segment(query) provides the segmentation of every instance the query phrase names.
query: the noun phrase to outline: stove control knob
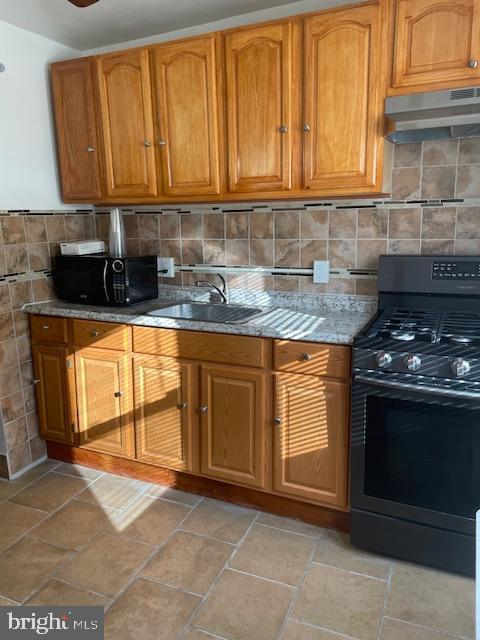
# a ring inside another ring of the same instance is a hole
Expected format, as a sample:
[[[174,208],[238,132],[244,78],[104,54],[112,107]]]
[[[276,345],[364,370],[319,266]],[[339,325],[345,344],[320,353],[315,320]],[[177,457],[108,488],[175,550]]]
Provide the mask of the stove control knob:
[[[377,364],[379,368],[386,368],[390,366],[392,362],[392,357],[389,353],[381,351],[377,353],[375,359]]]
[[[417,355],[409,355],[405,358],[404,362],[406,366],[409,371],[414,372],[418,371],[420,368],[422,363],[421,358]]]
[[[453,374],[457,377],[462,377],[470,372],[471,366],[469,362],[460,358],[456,358],[458,359],[453,360],[451,364],[451,370]]]

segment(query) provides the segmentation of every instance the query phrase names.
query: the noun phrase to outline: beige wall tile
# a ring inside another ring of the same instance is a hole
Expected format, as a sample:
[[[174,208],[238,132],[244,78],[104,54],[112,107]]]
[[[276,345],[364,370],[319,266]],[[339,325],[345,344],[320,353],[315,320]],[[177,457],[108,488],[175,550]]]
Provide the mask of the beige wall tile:
[[[300,263],[300,245],[298,240],[280,240],[276,239],[274,245],[274,266],[279,267],[299,267]]]
[[[276,211],[274,214],[274,237],[277,239],[299,239],[300,223],[300,214],[296,211],[290,211]]]
[[[138,223],[139,239],[159,239],[159,216],[156,214],[138,214]]]
[[[434,254],[435,255],[454,255],[454,240],[422,240],[421,245],[421,253],[424,255]]]
[[[182,264],[203,264],[204,261],[203,256],[203,244],[202,240],[182,240],[181,247],[182,245]]]
[[[307,239],[327,239],[329,230],[328,221],[329,216],[328,211],[323,210],[321,211],[309,211],[301,212],[300,217],[300,237]]]
[[[30,445],[32,461],[33,462],[46,458],[47,454],[47,450],[46,443],[44,439],[39,437],[35,437],[30,440]]]
[[[421,170],[418,168],[398,168],[393,170],[392,177],[392,198],[395,200],[414,200],[420,198],[420,186]]]
[[[17,245],[9,245],[4,248],[5,255],[6,271],[8,274],[17,273],[23,273],[29,270],[27,248],[25,244],[19,244]]]
[[[423,143],[423,165],[426,166],[451,165],[456,165],[458,152],[458,140],[454,140],[447,139],[445,140],[441,140],[427,141]]]
[[[135,214],[130,214],[132,213],[127,214],[123,213],[123,219],[124,225],[126,238],[129,239],[139,238],[138,216]]]
[[[358,238],[365,238],[369,239],[380,238],[386,238],[388,231],[388,212],[384,209],[375,209],[360,209],[358,212]]]
[[[65,219],[66,237],[67,241],[79,241],[84,239],[84,234],[83,215],[79,214],[74,214],[70,215],[66,215]]]
[[[273,266],[273,255],[274,241],[269,239],[250,239],[250,265],[267,266]]]
[[[480,238],[480,207],[463,207],[458,209],[457,216],[456,238],[460,239],[473,239]]]
[[[474,165],[459,165],[457,173],[456,196],[459,198],[480,197],[480,164]]]
[[[66,240],[65,216],[61,215],[49,215],[45,217],[46,228],[47,234],[47,238],[49,242],[61,242]],[[102,218],[108,220],[108,216],[99,216],[99,222]]]
[[[162,239],[160,245],[160,255],[163,257],[173,257],[175,264],[181,264],[181,248],[179,240],[171,239]]]
[[[252,212],[250,215],[250,238],[265,239],[273,238],[273,212]]]
[[[203,220],[202,214],[190,214],[180,214],[181,236],[182,239],[201,239],[203,236]]]
[[[420,238],[421,222],[421,209],[391,209],[389,216],[389,239],[415,239]]]
[[[436,198],[453,198],[455,195],[456,166],[439,166],[437,167],[423,167],[422,178],[421,197],[429,199]]]
[[[205,264],[225,264],[225,240],[215,239],[209,239],[203,241],[203,252],[204,260]]]
[[[36,243],[34,244],[28,244],[27,247],[29,263],[29,267],[31,271],[40,270],[51,269],[51,262],[49,249],[49,245],[46,243]]]
[[[328,240],[300,240],[300,267],[313,268],[313,264],[314,260],[326,260],[328,253]]]
[[[20,309],[24,305],[33,301],[33,295],[31,282],[17,282],[9,285],[12,304],[12,309]]]
[[[9,451],[28,440],[27,422],[25,417],[21,416],[15,420],[3,424],[3,428],[5,439],[6,451]]]
[[[388,245],[388,254],[413,255],[418,255],[420,252],[420,240],[406,240],[400,239],[398,240],[389,240]]]
[[[387,239],[383,240],[357,240],[357,258],[356,267],[362,269],[378,269],[378,259],[379,255],[387,254]]]
[[[46,229],[45,220],[44,216],[38,215],[32,216],[26,216],[24,219],[26,239],[26,243],[32,243],[47,242],[47,236]]]
[[[417,143],[397,144],[394,148],[394,167],[415,167],[420,166],[422,157],[422,142]]]
[[[455,242],[455,255],[476,255],[480,254],[480,239],[475,239],[471,240],[465,239],[457,239]]]
[[[435,208],[424,208],[422,220],[422,238],[427,239],[453,239],[455,236],[456,214],[456,209],[453,207]]]
[[[328,245],[328,257],[331,267],[337,267],[354,268],[356,261],[356,240],[329,240]]]
[[[24,216],[2,216],[0,219],[0,227],[4,244],[9,245],[15,245],[24,244],[26,241],[24,223]]]
[[[237,266],[248,265],[249,263],[249,240],[227,239],[226,242],[226,247],[225,256],[227,265]]]
[[[356,238],[357,234],[357,210],[335,210],[329,212],[329,237],[335,239],[341,239]]]
[[[465,164],[480,163],[480,138],[468,138],[460,140],[459,146],[459,153],[458,164]]]
[[[213,239],[225,239],[225,215],[222,213],[213,213],[211,214],[203,214],[203,237]]]
[[[249,214],[246,212],[236,212],[232,213],[226,213],[225,217],[226,227],[225,225],[227,239],[248,239],[249,235]]]

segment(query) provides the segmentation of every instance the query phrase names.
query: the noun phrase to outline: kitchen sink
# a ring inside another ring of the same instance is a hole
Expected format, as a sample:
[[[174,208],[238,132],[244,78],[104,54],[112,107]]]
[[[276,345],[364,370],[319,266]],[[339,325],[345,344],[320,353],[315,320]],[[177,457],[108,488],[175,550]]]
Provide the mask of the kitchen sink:
[[[261,308],[238,305],[199,303],[180,303],[148,312],[148,315],[169,318],[208,322],[223,323],[242,323],[264,312]]]

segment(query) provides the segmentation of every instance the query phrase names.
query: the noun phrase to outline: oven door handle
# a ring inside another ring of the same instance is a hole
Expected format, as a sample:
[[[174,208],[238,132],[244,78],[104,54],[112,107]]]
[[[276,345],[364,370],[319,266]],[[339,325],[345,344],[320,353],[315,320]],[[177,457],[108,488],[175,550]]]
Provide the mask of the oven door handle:
[[[105,261],[103,271],[103,286],[104,292],[106,299],[107,302],[110,302],[110,297],[108,293],[107,286],[107,278],[106,280],[108,265],[108,261],[106,258]]]
[[[436,387],[412,384],[401,382],[401,383],[390,380],[384,380],[364,375],[355,375],[354,381],[378,386],[406,391],[413,391],[419,393],[424,393],[446,397],[480,400],[480,393],[455,390],[443,387]]]

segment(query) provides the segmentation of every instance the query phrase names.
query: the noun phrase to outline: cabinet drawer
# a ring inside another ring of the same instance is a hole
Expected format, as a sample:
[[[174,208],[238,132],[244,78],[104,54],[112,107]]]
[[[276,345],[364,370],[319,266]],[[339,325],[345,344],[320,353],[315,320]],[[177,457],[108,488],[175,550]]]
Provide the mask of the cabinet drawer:
[[[326,376],[334,378],[350,379],[350,347],[284,340],[274,340],[274,370],[299,373],[318,376]]]
[[[31,336],[32,340],[44,342],[68,343],[67,319],[49,316],[31,316],[30,321]]]
[[[102,322],[75,320],[73,322],[73,338],[75,345],[86,346],[93,346],[101,348],[123,351],[127,350],[128,346],[129,327],[121,324]]]
[[[268,358],[268,341],[261,338],[216,334],[201,332],[139,327],[133,327],[133,350],[138,353],[142,353],[194,360],[232,364],[263,368],[267,366]]]

